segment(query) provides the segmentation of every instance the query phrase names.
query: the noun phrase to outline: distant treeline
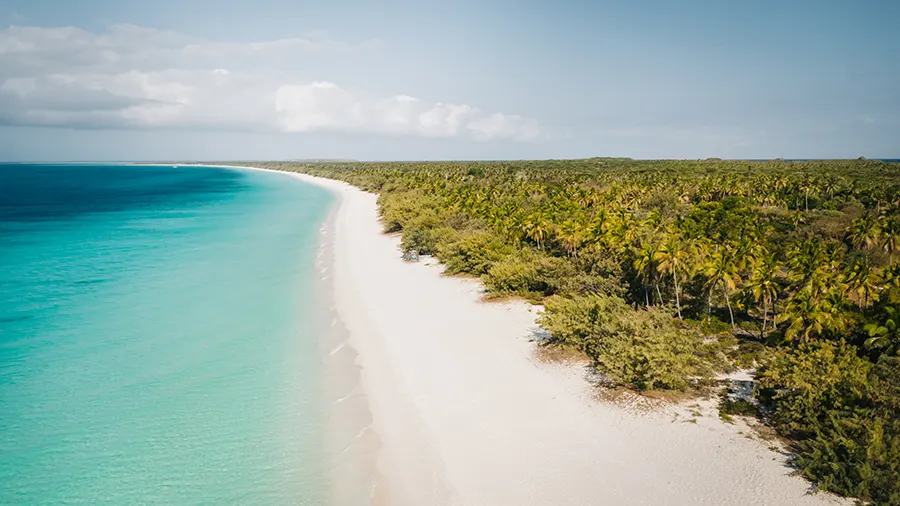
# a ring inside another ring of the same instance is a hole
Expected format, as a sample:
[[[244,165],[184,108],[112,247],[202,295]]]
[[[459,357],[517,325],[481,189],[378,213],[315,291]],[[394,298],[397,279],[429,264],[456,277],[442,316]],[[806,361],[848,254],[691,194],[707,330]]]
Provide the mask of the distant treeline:
[[[723,409],[755,415],[793,441],[797,471],[825,489],[879,504],[900,504],[900,163],[866,160],[791,161],[649,160],[597,158],[583,160],[486,162],[272,164],[268,167],[339,179],[378,194],[385,231],[401,233],[405,253],[437,255],[450,272],[480,276],[491,296],[522,296],[546,306],[539,322],[552,334],[548,344],[584,352],[609,383],[639,389],[689,390],[710,384],[715,373],[745,368],[756,371],[756,403],[724,403]]]

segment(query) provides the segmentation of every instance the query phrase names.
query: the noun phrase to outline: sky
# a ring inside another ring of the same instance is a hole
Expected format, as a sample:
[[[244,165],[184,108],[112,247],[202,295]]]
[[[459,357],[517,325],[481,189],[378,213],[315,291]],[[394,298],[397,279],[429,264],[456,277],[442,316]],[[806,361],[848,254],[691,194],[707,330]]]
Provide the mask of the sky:
[[[332,158],[370,160],[516,159],[618,156],[637,158],[900,158],[900,4],[897,0],[732,1],[472,0],[415,1],[193,0],[0,0],[0,161],[109,160],[240,160]]]

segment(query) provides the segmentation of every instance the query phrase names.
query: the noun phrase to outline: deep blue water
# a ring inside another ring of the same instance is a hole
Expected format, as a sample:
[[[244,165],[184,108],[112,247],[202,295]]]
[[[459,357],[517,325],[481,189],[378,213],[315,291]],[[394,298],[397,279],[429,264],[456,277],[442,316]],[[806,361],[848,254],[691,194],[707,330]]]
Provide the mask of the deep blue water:
[[[216,168],[90,165],[0,165],[0,504],[321,504],[324,500],[322,376],[315,322],[319,308],[313,287],[319,228],[332,199],[325,191],[279,174]]]

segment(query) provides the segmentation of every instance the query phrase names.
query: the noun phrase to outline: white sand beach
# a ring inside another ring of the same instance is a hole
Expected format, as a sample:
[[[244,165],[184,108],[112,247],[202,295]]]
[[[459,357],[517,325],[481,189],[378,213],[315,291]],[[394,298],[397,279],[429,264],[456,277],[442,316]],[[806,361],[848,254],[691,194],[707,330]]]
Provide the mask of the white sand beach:
[[[753,432],[740,422],[732,426],[720,420],[711,409],[701,409],[703,417],[689,414],[697,408],[673,407],[646,413],[595,400],[582,367],[543,363],[535,356],[536,309],[525,302],[488,303],[480,301],[481,289],[477,281],[443,276],[433,260],[410,264],[401,260],[397,237],[383,235],[377,219],[376,197],[343,183],[300,175],[303,180],[328,188],[341,198],[333,220],[333,278],[337,312],[348,330],[348,344],[355,350],[362,389],[371,411],[371,427],[381,445],[376,452],[378,481],[377,503],[401,506],[446,505],[518,506],[523,505],[721,505],[736,506],[850,504],[823,494],[809,494],[810,483],[790,475],[784,456],[768,448],[771,444],[748,436]]]

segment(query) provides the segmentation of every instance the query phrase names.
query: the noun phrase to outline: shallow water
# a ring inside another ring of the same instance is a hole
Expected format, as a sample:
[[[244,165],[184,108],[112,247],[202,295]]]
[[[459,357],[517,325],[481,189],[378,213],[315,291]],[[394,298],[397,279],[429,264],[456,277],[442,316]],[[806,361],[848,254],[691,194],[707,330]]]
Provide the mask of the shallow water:
[[[323,452],[324,398],[315,322],[319,308],[314,285],[318,230],[333,199],[326,191],[278,174],[210,168],[70,165],[66,166],[0,165],[0,504],[322,504],[326,493]]]

